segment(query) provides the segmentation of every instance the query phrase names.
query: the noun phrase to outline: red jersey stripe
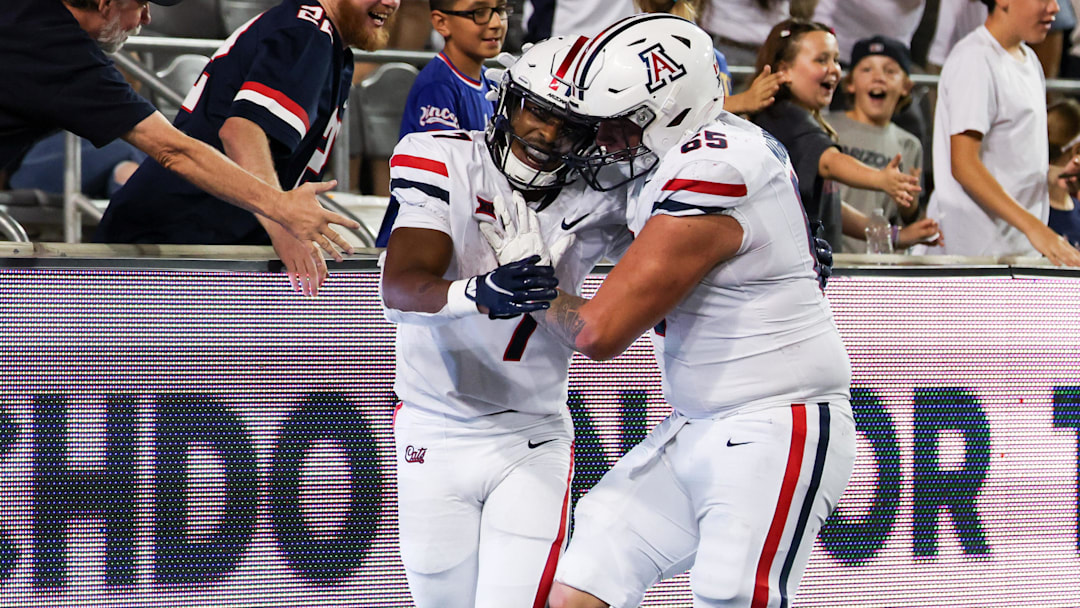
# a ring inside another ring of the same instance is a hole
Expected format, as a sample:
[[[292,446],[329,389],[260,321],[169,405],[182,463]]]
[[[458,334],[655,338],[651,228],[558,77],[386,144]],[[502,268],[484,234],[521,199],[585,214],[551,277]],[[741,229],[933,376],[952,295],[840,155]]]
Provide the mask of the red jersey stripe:
[[[275,101],[284,109],[295,116],[305,125],[305,131],[310,128],[310,122],[308,114],[304,109],[282,93],[276,90],[254,81],[247,81],[242,85],[240,90],[250,90],[265,96]]]
[[[448,169],[444,163],[420,157],[401,154],[392,156],[390,163],[391,168],[400,166],[424,170],[448,177]]]
[[[770,574],[786,521],[789,516],[802,465],[807,431],[806,404],[792,404],[792,433],[791,446],[780,493],[774,514],[758,564],[755,577],[754,591],[750,608],[766,608],[769,602]]]
[[[710,182],[697,180],[675,179],[671,179],[664,185],[663,190],[668,191],[687,191],[704,194],[733,197],[747,196],[747,189],[745,184],[733,184]]]

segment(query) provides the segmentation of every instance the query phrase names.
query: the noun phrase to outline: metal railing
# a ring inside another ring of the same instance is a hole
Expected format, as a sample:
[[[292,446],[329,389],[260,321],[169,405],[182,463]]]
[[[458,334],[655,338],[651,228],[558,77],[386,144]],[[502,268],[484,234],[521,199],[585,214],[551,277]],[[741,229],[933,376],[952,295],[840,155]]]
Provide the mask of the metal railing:
[[[100,219],[100,212],[81,191],[81,153],[77,137],[68,133],[65,147],[64,210],[64,227],[65,241],[69,243],[81,243],[81,213],[87,213]],[[212,55],[225,41],[215,40],[138,36],[128,39],[123,51],[152,53],[157,52],[176,52]],[[168,86],[140,62],[121,52],[112,56],[118,65],[134,78],[143,83],[156,93],[178,106],[182,104],[184,95]],[[341,189],[346,191],[350,189],[349,163],[351,144],[349,135],[351,119],[348,112],[342,118],[342,127],[335,144],[332,159],[335,176]],[[355,61],[375,63],[404,62],[420,67],[426,64],[436,53],[428,51],[385,50],[371,52],[353,50]],[[1048,91],[1080,95],[1080,80],[1052,79],[1046,82]],[[938,75],[911,74],[915,86],[937,87]],[[755,71],[749,66],[728,66],[734,76],[751,77]],[[370,231],[365,228],[356,236],[363,242],[370,242]]]

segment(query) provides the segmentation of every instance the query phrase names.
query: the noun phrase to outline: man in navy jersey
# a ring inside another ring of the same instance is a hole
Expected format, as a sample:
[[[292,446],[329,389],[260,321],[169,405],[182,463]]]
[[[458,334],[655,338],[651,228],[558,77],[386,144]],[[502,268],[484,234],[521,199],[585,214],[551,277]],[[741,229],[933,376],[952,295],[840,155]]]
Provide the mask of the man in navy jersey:
[[[431,0],[432,27],[445,39],[445,47],[418,74],[407,99],[399,134],[399,140],[410,133],[439,130],[484,130],[493,114],[494,106],[487,96],[492,88],[486,77],[483,62],[499,54],[506,34],[510,8],[505,0]],[[391,197],[377,237],[376,246],[386,247],[400,203]]]
[[[290,188],[321,179],[340,128],[351,84],[353,67],[352,46],[372,51],[386,45],[388,30],[383,26],[399,5],[399,0],[286,0],[235,31],[213,57],[185,99],[174,125],[182,131],[219,149],[244,168],[266,182]],[[216,244],[272,244],[287,269],[293,287],[314,295],[326,275],[325,261],[306,255],[306,245],[275,225],[233,206],[177,177],[153,160],[147,160],[111,201],[94,239],[102,242]]]
[[[357,223],[320,208],[314,194],[329,189],[333,184],[313,184],[287,192],[253,177],[212,148],[177,131],[154,107],[135,93],[105,53],[118,50],[128,36],[150,21],[148,0],[7,0],[0,14],[0,106],[0,169],[13,167],[33,143],[58,130],[67,129],[100,146],[121,137],[184,178],[231,203],[259,213],[279,223],[305,243],[305,255],[321,258],[309,244],[313,241],[340,259],[331,242],[350,252],[349,244],[329,226],[329,222],[355,227]],[[174,5],[181,0],[152,0],[155,4]]]

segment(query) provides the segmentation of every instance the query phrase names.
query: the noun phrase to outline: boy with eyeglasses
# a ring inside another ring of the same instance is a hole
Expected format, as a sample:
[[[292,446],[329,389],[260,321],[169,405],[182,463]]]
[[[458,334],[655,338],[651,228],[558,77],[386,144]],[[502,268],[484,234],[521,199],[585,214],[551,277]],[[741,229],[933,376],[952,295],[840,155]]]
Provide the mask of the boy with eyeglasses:
[[[410,133],[438,130],[484,130],[493,113],[493,104],[485,96],[492,87],[485,77],[484,60],[495,57],[501,51],[511,10],[505,0],[430,0],[432,28],[445,40],[444,47],[419,73],[408,96],[399,133],[399,139]],[[385,248],[399,208],[398,202],[391,198],[376,241],[377,246]]]

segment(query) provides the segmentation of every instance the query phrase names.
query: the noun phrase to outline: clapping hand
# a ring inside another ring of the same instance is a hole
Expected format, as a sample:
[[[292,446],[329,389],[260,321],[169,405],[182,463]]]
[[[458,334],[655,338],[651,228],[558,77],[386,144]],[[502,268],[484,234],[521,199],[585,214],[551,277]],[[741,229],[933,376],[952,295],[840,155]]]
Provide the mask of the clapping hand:
[[[921,190],[918,176],[900,171],[901,154],[897,154],[888,164],[885,168],[881,169],[884,181],[881,190],[887,193],[900,207],[909,207],[918,201],[916,196]]]

